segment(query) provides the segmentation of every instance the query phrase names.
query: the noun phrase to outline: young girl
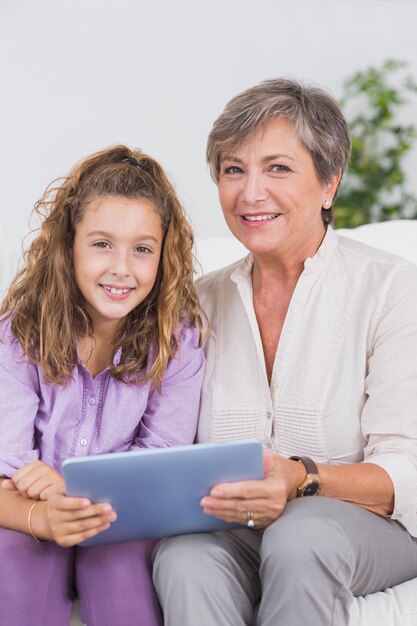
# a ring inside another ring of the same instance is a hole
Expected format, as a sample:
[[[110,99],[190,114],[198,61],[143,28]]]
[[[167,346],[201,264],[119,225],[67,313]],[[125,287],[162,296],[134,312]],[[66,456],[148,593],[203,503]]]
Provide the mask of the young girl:
[[[0,471],[2,486],[0,493],[0,555],[3,573],[0,589],[0,623],[9,626],[63,626],[69,624],[74,587],[79,598],[81,619],[90,626],[151,626],[162,623],[150,576],[150,554],[156,542],[142,541],[78,548],[76,544],[108,528],[117,517],[109,504],[91,504],[86,498],[67,497],[60,473],[64,458],[111,452],[192,443],[195,435],[203,367],[200,309],[193,285],[192,234],[176,195],[159,164],[145,154],[118,146],[93,155],[75,167],[59,187],[48,190],[35,208],[45,216],[40,232],[25,256],[25,265],[14,280],[3,303],[0,324]]]

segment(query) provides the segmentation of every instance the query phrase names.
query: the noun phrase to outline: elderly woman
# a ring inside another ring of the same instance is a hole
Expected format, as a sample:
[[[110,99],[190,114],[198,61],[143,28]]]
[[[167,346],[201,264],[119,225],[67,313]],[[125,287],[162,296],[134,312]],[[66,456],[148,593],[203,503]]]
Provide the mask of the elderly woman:
[[[246,259],[200,280],[199,294],[212,326],[206,345],[207,363],[198,436],[200,442],[258,438],[266,448],[263,480],[217,485],[201,503],[206,514],[249,526],[240,530],[180,537],[163,541],[155,555],[154,578],[167,626],[237,626],[254,623],[253,608],[259,603],[256,624],[264,626],[348,625],[351,598],[387,588],[417,575],[417,268],[399,258],[337,235],[331,228],[333,202],[349,156],[350,142],[346,122],[336,102],[321,89],[303,86],[291,80],[269,80],[235,97],[214,124],[206,153],[228,227],[250,252]]]

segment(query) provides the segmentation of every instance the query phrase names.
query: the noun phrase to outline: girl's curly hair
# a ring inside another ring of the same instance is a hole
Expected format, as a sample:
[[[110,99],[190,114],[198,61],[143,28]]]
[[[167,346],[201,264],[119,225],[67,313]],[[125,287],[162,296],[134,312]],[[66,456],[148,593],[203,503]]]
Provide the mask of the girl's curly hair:
[[[43,218],[39,233],[24,255],[24,267],[15,277],[2,304],[0,311],[3,321],[11,317],[11,330],[32,363],[39,364],[46,381],[64,384],[71,378],[78,360],[76,337],[93,336],[92,322],[87,312],[84,299],[76,283],[72,259],[75,230],[90,202],[98,198],[113,196],[151,201],[160,217],[163,231],[163,244],[156,281],[150,293],[127,317],[123,326],[113,340],[113,355],[122,347],[122,357],[119,365],[111,365],[111,372],[114,377],[125,382],[140,382],[151,378],[154,388],[160,385],[169,361],[179,348],[178,330],[181,322],[198,327],[202,343],[202,314],[194,286],[193,233],[172,185],[161,167],[155,160],[138,150],[132,151],[122,144],[93,154],[75,166],[67,177],[53,182],[35,206],[35,212]],[[150,353],[153,358],[151,364],[147,361]]]

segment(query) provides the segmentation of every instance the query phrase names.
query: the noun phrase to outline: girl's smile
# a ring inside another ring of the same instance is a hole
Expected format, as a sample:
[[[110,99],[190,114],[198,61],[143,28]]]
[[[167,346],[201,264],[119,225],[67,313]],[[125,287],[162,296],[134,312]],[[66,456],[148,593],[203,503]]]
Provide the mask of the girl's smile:
[[[100,285],[107,296],[114,300],[123,300],[127,299],[132,292],[133,292],[134,288],[126,288],[121,286],[109,285]]]

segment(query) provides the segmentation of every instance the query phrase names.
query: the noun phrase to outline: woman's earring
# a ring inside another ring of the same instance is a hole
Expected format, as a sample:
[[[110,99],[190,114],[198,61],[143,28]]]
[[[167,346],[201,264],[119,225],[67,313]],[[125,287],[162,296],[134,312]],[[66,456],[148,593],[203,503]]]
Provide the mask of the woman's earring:
[[[326,209],[330,209],[331,207],[331,201],[327,199],[324,201],[324,205],[323,208]]]

